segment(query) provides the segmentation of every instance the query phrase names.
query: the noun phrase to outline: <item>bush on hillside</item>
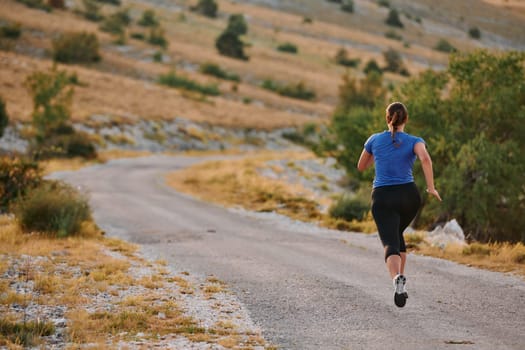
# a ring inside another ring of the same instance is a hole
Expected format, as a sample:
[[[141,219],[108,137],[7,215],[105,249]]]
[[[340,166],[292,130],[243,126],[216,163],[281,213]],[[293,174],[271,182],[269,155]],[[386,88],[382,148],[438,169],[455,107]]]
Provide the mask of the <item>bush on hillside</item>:
[[[0,158],[0,211],[4,212],[9,210],[11,204],[26,193],[30,189],[36,187],[42,180],[41,170],[36,162],[24,158],[4,156]]]
[[[376,106],[377,101],[380,101],[384,99],[386,95],[386,91],[383,85],[382,75],[373,70],[372,72],[368,73],[364,79],[356,80],[351,74],[345,74],[342,79],[342,83],[339,87],[339,100],[338,111],[348,111],[355,107],[365,107],[372,108]]]
[[[243,35],[245,35],[248,31],[248,26],[244,17],[242,14],[233,14],[229,16],[228,23],[226,30],[228,32],[238,36]]]
[[[199,0],[197,4],[196,5],[191,7],[190,10],[193,11],[197,12],[203,15],[208,17],[213,18],[217,17],[218,6],[215,0]]]
[[[239,75],[227,72],[218,65],[214,63],[203,63],[200,67],[200,72],[204,74],[214,76],[218,78],[233,81],[239,82],[241,80],[240,79]]]
[[[142,13],[142,16],[138,22],[139,26],[149,27],[153,27],[158,26],[160,22],[159,21],[154,11],[150,9],[146,10]]]
[[[286,42],[288,43],[283,43],[277,46],[277,50],[281,52],[296,54],[298,51],[298,49],[296,45],[292,43]]]
[[[97,22],[102,20],[104,17],[101,13],[101,6],[94,0],[82,0],[82,2],[84,9],[82,13],[84,17],[85,18],[91,21]]]
[[[474,39],[480,39],[481,37],[481,32],[479,28],[477,27],[471,27],[468,32],[469,36]]]
[[[387,71],[400,74],[406,76],[410,75],[408,71],[404,64],[403,60],[399,52],[391,48],[386,51],[383,54],[386,64],[383,71]]]
[[[268,79],[261,84],[262,88],[275,92],[282,96],[305,100],[314,100],[316,96],[315,91],[305,86],[304,82],[299,82],[295,84],[290,84],[282,85],[272,80]]]
[[[340,48],[337,52],[334,58],[336,63],[343,66],[348,67],[353,67],[353,68],[357,67],[360,63],[360,59],[358,58],[349,58],[348,53],[348,51],[344,48]]]
[[[7,126],[9,121],[9,117],[7,112],[6,105],[4,100],[1,95],[0,98],[0,138],[3,136],[5,129]]]
[[[35,72],[26,79],[26,86],[31,94],[33,99],[32,125],[36,133],[36,137],[31,149],[38,158],[61,157],[73,157],[80,156],[86,158],[93,158],[97,156],[94,145],[86,134],[76,132],[70,124],[73,89],[70,85],[78,79],[64,71],[58,71],[54,68],[47,72]]]
[[[339,197],[335,203],[329,208],[329,215],[334,218],[339,219],[343,219],[347,221],[357,220],[359,221],[363,219],[369,210],[369,204],[360,199],[350,195],[344,195]]]
[[[445,39],[440,39],[434,48],[436,50],[442,52],[448,53],[452,53],[457,52],[457,49]]]
[[[127,10],[122,10],[124,11],[119,11],[105,18],[101,24],[99,28],[103,31],[116,35],[120,35],[124,34],[126,26],[130,24],[131,19]]]
[[[385,37],[391,39],[400,41],[403,40],[403,37],[395,31],[394,30],[390,30],[386,32],[385,33]]]
[[[168,47],[169,43],[165,36],[165,32],[163,28],[161,27],[155,27],[151,28],[148,35],[147,42],[153,45],[159,46],[163,48],[164,49]]]
[[[18,39],[20,37],[21,33],[21,24],[19,23],[14,23],[10,24],[5,24],[1,26],[0,27],[0,38]]]
[[[225,30],[216,40],[216,47],[220,54],[226,56],[237,59],[243,60],[247,60],[250,58],[245,54],[244,49],[245,45],[239,36]]]
[[[377,72],[378,74],[382,74],[383,72],[382,68],[379,65],[375,59],[370,59],[366,64],[363,70],[364,74],[368,74],[372,72]]]
[[[14,212],[19,224],[24,231],[29,232],[35,231],[44,233],[53,234],[59,237],[65,237],[78,233],[82,223],[91,219],[91,211],[89,206],[87,197],[71,186],[62,182],[54,181],[45,181],[38,186],[28,191],[25,196],[18,200],[14,208]]]
[[[54,61],[64,63],[87,63],[98,62],[101,58],[99,51],[99,42],[97,37],[94,33],[82,32],[70,32],[68,33],[64,33],[54,40],[53,41],[53,57]]]
[[[392,26],[400,28],[403,28],[404,26],[400,19],[398,11],[395,9],[391,9],[385,21],[386,24]]]
[[[174,71],[169,72],[169,73],[159,76],[158,82],[163,85],[176,88],[180,88],[185,90],[198,92],[207,95],[215,96],[220,95],[220,91],[217,86],[213,84],[209,85],[204,85],[200,84],[195,81],[185,77],[177,75]]]

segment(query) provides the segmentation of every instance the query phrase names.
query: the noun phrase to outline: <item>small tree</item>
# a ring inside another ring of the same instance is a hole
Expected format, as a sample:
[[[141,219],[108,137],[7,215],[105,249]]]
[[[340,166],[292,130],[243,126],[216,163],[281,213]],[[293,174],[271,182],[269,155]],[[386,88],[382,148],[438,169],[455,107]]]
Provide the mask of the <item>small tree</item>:
[[[65,5],[64,0],[48,0],[48,5],[53,8],[62,9],[66,8],[65,7]]]
[[[368,74],[372,72],[377,72],[378,74],[382,74],[383,72],[383,71],[375,59],[370,59],[366,64],[363,70],[364,74]]]
[[[228,25],[226,31],[227,31],[238,36],[246,34],[248,30],[248,27],[244,17],[242,14],[233,14],[229,16]]]
[[[6,108],[6,105],[2,97],[0,95],[0,137],[2,137],[5,129],[8,124],[9,119]]]
[[[88,63],[100,61],[99,48],[99,44],[97,36],[93,33],[81,32],[72,32],[70,33],[64,33],[54,40],[53,41],[53,59],[58,62],[67,63]]]
[[[230,57],[244,60],[248,60],[248,56],[245,55],[244,50],[245,45],[239,37],[247,33],[248,27],[242,14],[234,14],[229,17],[228,25],[224,32],[216,39],[216,47],[221,54]]]
[[[358,58],[351,59],[348,55],[348,51],[343,47],[337,51],[337,52],[334,58],[336,63],[343,66],[348,67],[356,67],[360,64],[360,59]]]
[[[404,26],[400,19],[398,11],[395,9],[391,9],[389,12],[388,16],[385,21],[386,24],[392,26],[396,27],[403,28]]]
[[[103,15],[101,13],[101,6],[93,0],[82,0],[83,6],[84,6],[84,10],[83,14],[86,19],[97,22],[103,19]]]
[[[409,74],[403,62],[403,60],[399,52],[391,48],[383,53],[386,64],[383,70],[405,75]]]
[[[46,138],[51,136],[55,131],[70,120],[73,89],[70,85],[70,79],[68,75],[65,71],[59,71],[53,68],[48,72],[44,72],[38,71],[30,75],[26,80],[25,84],[32,96],[33,100],[32,124],[35,129],[37,137],[37,142],[43,142]]]
[[[468,32],[470,37],[474,39],[480,39],[481,37],[481,32],[479,28],[477,27],[471,27]]]
[[[221,55],[243,60],[249,60],[248,56],[245,55],[244,50],[244,44],[237,35],[227,31],[225,31],[217,38],[216,43],[216,47]]]
[[[195,6],[191,7],[191,10],[200,13],[205,16],[212,18],[218,17],[217,16],[218,6],[215,0],[199,0],[198,4]]]
[[[448,53],[452,53],[457,52],[457,49],[445,39],[440,39],[434,48],[436,50],[442,52]]]
[[[150,9],[143,11],[141,19],[137,23],[141,26],[150,27],[154,27],[159,25],[159,20],[158,20],[154,11]]]

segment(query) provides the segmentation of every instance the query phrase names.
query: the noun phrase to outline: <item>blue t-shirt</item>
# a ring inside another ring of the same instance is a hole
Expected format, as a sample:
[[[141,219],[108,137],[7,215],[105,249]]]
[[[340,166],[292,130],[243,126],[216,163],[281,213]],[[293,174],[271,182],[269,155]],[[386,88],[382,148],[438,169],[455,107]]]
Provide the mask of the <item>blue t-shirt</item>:
[[[396,132],[394,143],[389,130],[384,132],[371,135],[364,145],[366,151],[374,156],[375,168],[375,177],[373,183],[374,188],[382,186],[396,185],[414,182],[412,170],[416,157],[414,150],[415,143],[424,142],[422,138],[414,136],[404,132]]]

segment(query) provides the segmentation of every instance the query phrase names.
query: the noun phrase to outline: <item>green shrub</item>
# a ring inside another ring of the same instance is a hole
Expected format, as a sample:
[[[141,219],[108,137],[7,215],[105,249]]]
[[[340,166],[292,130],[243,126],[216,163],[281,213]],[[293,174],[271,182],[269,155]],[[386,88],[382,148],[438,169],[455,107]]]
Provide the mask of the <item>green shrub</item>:
[[[379,65],[375,59],[370,59],[366,64],[363,70],[364,74],[368,74],[372,72],[376,72],[380,74],[384,73],[383,72],[382,68]]]
[[[341,10],[344,12],[353,13],[354,11],[354,4],[353,0],[342,0],[341,5]]]
[[[91,138],[87,133],[75,131],[70,125],[65,125],[51,132],[53,133],[48,137],[34,146],[31,150],[38,159],[61,158],[68,158],[81,157],[87,159],[93,159],[97,157],[96,149]]]
[[[25,5],[28,7],[33,8],[40,9],[49,12],[52,10],[51,6],[50,6],[43,0],[16,0],[16,1]]]
[[[97,36],[93,33],[81,32],[62,33],[57,39],[53,40],[53,58],[56,62],[69,63],[85,63],[98,62],[101,58],[99,52],[99,44]]]
[[[91,21],[97,22],[103,19],[104,18],[102,14],[101,13],[101,6],[93,0],[82,0],[84,10],[82,13],[85,18]]]
[[[159,25],[159,20],[158,20],[154,11],[150,9],[143,11],[141,19],[137,23],[141,26],[150,27],[154,27]]]
[[[369,209],[369,205],[363,201],[359,199],[354,196],[348,195],[342,195],[329,209],[329,215],[334,218],[343,219],[348,221],[357,220],[359,221],[363,219],[367,213]]]
[[[146,38],[144,34],[140,32],[134,32],[130,34],[130,37],[137,40],[142,40],[142,41],[146,40]]]
[[[226,30],[217,38],[216,43],[216,47],[220,54],[226,56],[237,59],[244,60],[248,60],[249,58],[244,52],[244,48],[245,44],[240,40],[239,36]]]
[[[209,95],[214,96],[220,95],[220,91],[217,86],[213,84],[209,85],[203,85],[196,82],[188,78],[181,76],[177,75],[174,71],[172,71],[164,75],[160,75],[158,81],[160,84],[165,85],[170,87],[179,88],[190,91],[194,91],[199,92],[205,95]]]
[[[217,11],[219,8],[216,1],[214,0],[199,0],[199,2],[194,6],[190,7],[191,12],[192,11],[197,12],[207,17],[213,18],[217,17]]]
[[[400,41],[403,40],[403,37],[399,34],[393,30],[390,30],[385,33],[385,37],[391,39]]]
[[[218,78],[233,81],[239,82],[240,81],[240,77],[236,74],[230,73],[222,69],[219,65],[212,63],[203,63],[200,67],[200,72],[204,74],[214,76]]]
[[[292,43],[286,42],[288,43],[283,43],[279,45],[278,44],[277,50],[283,52],[295,54],[298,52],[298,49],[296,45]]]
[[[395,73],[400,73],[407,74],[407,70],[405,66],[402,58],[399,52],[391,48],[386,51],[383,54],[386,64],[385,68],[384,66],[384,71],[387,71]]]
[[[3,136],[5,129],[8,124],[9,120],[9,117],[6,109],[6,105],[4,100],[1,95],[0,98],[0,138]]]
[[[24,158],[4,156],[0,158],[0,211],[7,211],[12,203],[21,196],[22,196],[30,189],[37,186],[42,180],[42,176],[41,171],[37,163],[33,161]]]
[[[442,52],[448,53],[452,53],[457,52],[457,49],[445,39],[440,39],[434,48],[436,50]]]
[[[123,9],[112,14],[104,19],[99,28],[103,31],[119,36],[119,42],[125,42],[125,29],[131,22],[131,18],[129,14],[129,9]]]
[[[390,4],[389,0],[377,0],[377,4],[382,7],[390,8]]]
[[[280,95],[298,99],[307,100],[311,100],[315,99],[316,95],[314,91],[306,87],[304,83],[301,82],[294,84],[281,85],[271,80],[267,79],[261,85],[262,88],[278,93]]]
[[[398,11],[395,9],[391,9],[385,21],[386,24],[392,26],[396,27],[403,28],[404,26],[400,19]]]
[[[153,54],[152,58],[154,62],[161,63],[163,60],[163,55],[162,51],[157,51]]]
[[[471,27],[468,32],[469,36],[474,39],[480,39],[481,37],[481,32],[479,28],[477,27]]]
[[[13,39],[17,39],[20,37],[21,33],[21,24],[19,23],[13,23],[11,24],[5,24],[1,26],[0,27],[0,38],[4,37],[5,38]]]
[[[33,100],[32,125],[36,132],[37,143],[41,142],[54,133],[53,131],[59,128],[70,120],[71,115],[70,113],[73,94],[73,90],[70,86],[70,78],[66,71],[59,71],[53,68],[48,72],[37,71],[28,76],[25,82],[25,86],[29,91]]]
[[[31,190],[16,203],[14,212],[19,224],[24,231],[28,232],[35,231],[45,233],[55,234],[59,237],[64,237],[72,235],[78,232],[83,222],[91,219],[91,211],[89,206],[87,197],[79,192],[73,187],[62,182],[56,181],[44,181],[37,187]]]
[[[246,34],[248,30],[248,27],[244,17],[242,14],[233,14],[229,16],[228,23],[226,30],[226,31],[238,36]]]
[[[308,24],[312,24],[313,23],[313,19],[311,17],[305,16],[304,15],[302,23]]]
[[[215,0],[199,0],[199,2],[194,6],[190,8],[191,10],[199,13],[203,15],[208,17],[213,18],[217,17],[218,6]]]
[[[168,45],[169,44],[165,36],[165,32],[163,28],[159,27],[154,27],[150,29],[150,30],[147,41],[151,44],[154,45],[159,46],[165,49]]]
[[[355,58],[353,59],[348,57],[348,51],[344,48],[340,48],[337,52],[335,56],[335,62],[340,65],[347,67],[356,67],[360,64],[360,60],[359,58]]]

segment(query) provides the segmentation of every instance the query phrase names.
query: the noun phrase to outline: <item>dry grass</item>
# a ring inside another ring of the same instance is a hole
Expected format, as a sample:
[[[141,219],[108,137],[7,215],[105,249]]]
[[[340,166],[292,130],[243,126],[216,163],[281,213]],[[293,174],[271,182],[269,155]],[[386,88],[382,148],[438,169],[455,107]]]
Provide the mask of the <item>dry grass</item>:
[[[405,235],[407,247],[418,254],[426,255],[454,261],[466,265],[501,272],[512,272],[520,275],[525,276],[525,245],[522,243],[510,244],[512,243],[489,243],[485,244],[477,242],[473,242],[465,246],[454,244],[448,244],[444,248],[428,244],[424,239],[424,234],[419,233]]]
[[[203,200],[216,203],[230,207],[241,207],[249,210],[261,212],[275,212],[298,220],[317,223],[324,227],[363,232],[375,232],[375,225],[370,217],[362,222],[355,221],[349,222],[344,220],[332,218],[320,211],[319,201],[313,193],[299,184],[292,184],[283,180],[271,179],[258,174],[258,170],[264,168],[268,160],[287,159],[299,160],[315,157],[309,152],[258,152],[241,159],[206,162],[169,174],[166,178],[167,184],[182,192],[187,193]],[[329,205],[333,199],[325,198],[321,202]]]
[[[21,294],[11,289],[7,280],[0,279],[0,321],[9,325],[18,322],[19,315],[6,311],[14,303],[27,307],[30,303],[67,306],[68,334],[69,348],[78,348],[90,343],[97,348],[111,348],[116,342],[136,339],[141,332],[145,337],[170,336],[181,335],[191,340],[200,340],[212,343],[237,346],[243,338],[245,344],[265,345],[264,341],[248,340],[250,334],[239,335],[238,331],[226,322],[208,330],[203,328],[192,318],[187,316],[175,300],[177,293],[193,294],[193,285],[181,277],[158,274],[154,270],[165,269],[166,261],[158,261],[154,265],[133,255],[136,247],[120,240],[105,238],[91,226],[85,227],[81,235],[64,239],[56,239],[36,234],[26,234],[20,231],[12,217],[0,216],[0,273],[13,268],[13,261],[18,261],[21,282],[32,282],[33,290],[39,294]],[[91,299],[103,292],[119,300],[120,291],[127,290],[132,286],[145,292],[129,295],[119,302],[106,302],[102,308]],[[205,294],[226,293],[224,284],[211,276],[203,289]],[[141,278],[132,277],[129,270],[132,263],[151,268],[152,273]],[[9,337],[0,334],[0,346],[6,345],[15,348]],[[37,334],[31,341],[36,345],[43,344]],[[160,289],[170,289],[169,297]],[[90,311],[85,309],[90,304]]]

